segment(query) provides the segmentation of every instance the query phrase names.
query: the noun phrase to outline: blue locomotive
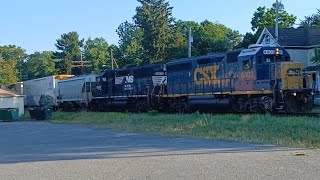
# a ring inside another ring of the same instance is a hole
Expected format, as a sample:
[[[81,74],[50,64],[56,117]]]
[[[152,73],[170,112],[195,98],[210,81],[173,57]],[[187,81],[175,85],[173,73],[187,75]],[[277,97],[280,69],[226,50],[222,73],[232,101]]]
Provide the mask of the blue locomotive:
[[[312,109],[314,97],[312,89],[306,89],[303,84],[302,64],[290,61],[290,57],[286,50],[280,47],[253,47],[243,50],[236,50],[225,53],[217,53],[204,56],[174,60],[163,64],[154,64],[137,67],[114,70],[107,71],[97,76],[96,84],[93,90],[93,98],[90,104],[93,109],[107,110],[116,109],[130,109],[138,111],[144,111],[150,109],[155,109],[172,111],[177,112],[183,112],[200,110],[213,111],[220,109],[227,110],[233,112],[272,112],[276,111],[295,112],[302,112]]]

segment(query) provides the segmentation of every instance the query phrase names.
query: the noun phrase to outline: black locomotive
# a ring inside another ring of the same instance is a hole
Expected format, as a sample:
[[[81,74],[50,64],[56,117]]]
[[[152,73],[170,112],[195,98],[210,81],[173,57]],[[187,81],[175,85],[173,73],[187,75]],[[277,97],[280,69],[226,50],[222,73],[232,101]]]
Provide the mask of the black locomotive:
[[[96,78],[95,88],[94,88],[92,93],[93,97],[90,103],[89,102],[89,107],[94,110],[106,110],[123,109],[139,111],[145,111],[152,107],[156,106],[155,103],[159,104],[160,101],[156,101],[159,97],[163,95],[163,91],[167,83],[167,78],[165,68],[163,64],[151,64],[138,67],[114,70],[110,70],[98,75]]]
[[[198,110],[215,111],[219,109],[227,110],[233,112],[273,112],[277,111],[294,112],[302,112],[312,109],[314,97],[312,89],[306,89],[303,84],[302,64],[290,61],[290,57],[285,49],[278,47],[254,47],[243,50],[236,50],[224,53],[209,54],[205,56],[196,57],[174,60],[164,64],[154,64],[137,67],[114,70],[110,70],[98,75],[94,86],[92,92],[93,97],[88,106],[92,109],[104,110],[125,109],[139,111],[145,111],[150,109],[165,110],[179,112],[197,111]]]

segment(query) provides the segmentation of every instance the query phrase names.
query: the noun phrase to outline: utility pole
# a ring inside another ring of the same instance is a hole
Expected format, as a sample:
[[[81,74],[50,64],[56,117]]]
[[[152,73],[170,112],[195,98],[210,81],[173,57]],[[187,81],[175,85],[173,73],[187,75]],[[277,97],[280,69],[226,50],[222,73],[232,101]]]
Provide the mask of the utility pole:
[[[278,23],[279,19],[279,5],[278,0],[276,0],[276,17],[275,32],[276,44],[278,44],[279,34],[279,21]]]
[[[188,57],[191,57],[192,56],[191,52],[192,54],[192,44],[193,40],[191,27],[189,27],[188,36]]]
[[[114,69],[113,60],[113,51],[114,50],[110,49],[110,53],[111,63],[111,68]]]

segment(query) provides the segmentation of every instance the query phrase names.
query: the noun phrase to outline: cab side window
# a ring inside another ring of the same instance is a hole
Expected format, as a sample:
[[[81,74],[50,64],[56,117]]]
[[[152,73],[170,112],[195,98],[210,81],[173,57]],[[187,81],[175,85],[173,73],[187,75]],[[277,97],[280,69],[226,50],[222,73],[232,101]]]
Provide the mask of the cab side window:
[[[251,61],[249,60],[244,60],[243,63],[243,69],[246,70],[251,69]]]

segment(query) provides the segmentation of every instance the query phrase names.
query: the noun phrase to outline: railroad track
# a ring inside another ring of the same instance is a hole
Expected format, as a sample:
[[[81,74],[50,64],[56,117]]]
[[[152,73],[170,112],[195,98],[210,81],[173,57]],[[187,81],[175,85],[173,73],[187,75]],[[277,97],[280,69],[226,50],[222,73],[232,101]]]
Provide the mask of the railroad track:
[[[315,113],[312,112],[308,113],[276,113],[272,115],[281,116],[298,116],[313,117],[320,118],[320,113]]]

